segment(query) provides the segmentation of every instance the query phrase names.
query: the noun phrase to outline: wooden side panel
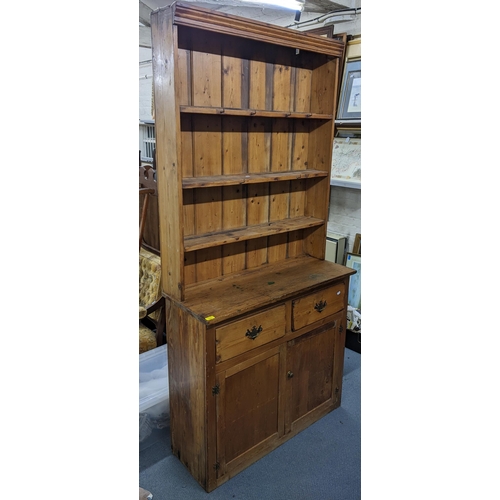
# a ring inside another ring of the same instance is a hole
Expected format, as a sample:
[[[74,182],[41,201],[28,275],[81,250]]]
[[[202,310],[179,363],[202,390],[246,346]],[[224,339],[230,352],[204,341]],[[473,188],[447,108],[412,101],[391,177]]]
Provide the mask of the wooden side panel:
[[[206,438],[207,473],[208,474],[206,491],[211,491],[217,487],[217,472],[214,466],[217,461],[217,419],[216,398],[212,391],[217,382],[215,371],[215,350],[213,347],[215,344],[215,329],[208,328],[205,335],[206,355],[206,392],[205,396],[206,400]]]
[[[227,474],[227,469],[224,449],[226,440],[225,430],[226,426],[225,401],[226,396],[225,379],[225,372],[216,374],[216,384],[219,389],[219,393],[216,397],[216,424],[217,446],[217,462],[219,465],[217,472],[217,485],[223,484],[225,477],[230,478]]]
[[[152,13],[151,18],[155,113],[157,177],[159,204],[160,236],[160,245],[162,264],[162,287],[164,291],[179,300],[183,300],[185,283],[183,274],[184,254],[184,236],[181,215],[183,213],[181,179],[182,175],[180,160],[180,120],[179,105],[176,94],[178,88],[176,83],[177,41],[177,27],[172,25],[172,10],[160,10]],[[180,214],[172,218],[171,214]]]
[[[333,382],[333,390],[334,396],[333,407],[336,408],[340,406],[341,402],[343,377],[346,334],[346,323],[347,325],[346,317],[348,294],[345,294],[344,310],[337,315],[335,334],[334,361]],[[348,280],[344,281],[347,291],[348,284]]]
[[[206,396],[206,371],[205,356],[206,350],[204,325],[182,310],[175,303],[170,303],[168,309],[168,326],[167,330],[170,414],[171,441],[173,454],[184,464],[199,483],[205,488],[208,476],[207,453]]]

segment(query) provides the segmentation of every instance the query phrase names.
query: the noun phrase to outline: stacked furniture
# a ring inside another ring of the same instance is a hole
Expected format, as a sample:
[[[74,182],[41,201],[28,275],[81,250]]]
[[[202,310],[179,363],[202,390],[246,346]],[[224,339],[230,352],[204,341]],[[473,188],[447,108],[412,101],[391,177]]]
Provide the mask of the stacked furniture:
[[[329,198],[331,159],[340,70],[344,47],[342,42],[187,5],[177,3],[153,12],[151,17],[162,285],[166,303],[171,437],[172,450],[205,490],[209,492],[341,404],[348,285],[351,269],[324,260]]]

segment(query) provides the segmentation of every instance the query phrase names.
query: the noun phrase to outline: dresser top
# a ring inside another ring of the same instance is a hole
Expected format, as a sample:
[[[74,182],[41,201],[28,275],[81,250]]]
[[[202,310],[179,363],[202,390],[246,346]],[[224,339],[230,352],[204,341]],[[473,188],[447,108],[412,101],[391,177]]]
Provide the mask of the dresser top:
[[[235,274],[186,287],[186,300],[179,304],[183,308],[188,310],[207,324],[215,324],[250,312],[316,289],[334,282],[357,272],[347,267],[327,261],[305,256]]]

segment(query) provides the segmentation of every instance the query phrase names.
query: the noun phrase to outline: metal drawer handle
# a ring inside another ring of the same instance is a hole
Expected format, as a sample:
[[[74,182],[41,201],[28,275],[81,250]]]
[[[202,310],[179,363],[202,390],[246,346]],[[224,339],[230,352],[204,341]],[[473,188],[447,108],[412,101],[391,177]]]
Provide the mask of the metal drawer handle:
[[[261,325],[259,327],[255,326],[253,326],[251,330],[247,330],[246,334],[244,335],[250,339],[254,340],[260,333],[263,329]]]
[[[314,306],[314,309],[318,311],[318,312],[322,312],[325,308],[327,304],[326,300],[322,300]]]
[[[292,371],[288,371],[287,376],[287,378],[291,379],[291,377],[292,379],[294,375]]]

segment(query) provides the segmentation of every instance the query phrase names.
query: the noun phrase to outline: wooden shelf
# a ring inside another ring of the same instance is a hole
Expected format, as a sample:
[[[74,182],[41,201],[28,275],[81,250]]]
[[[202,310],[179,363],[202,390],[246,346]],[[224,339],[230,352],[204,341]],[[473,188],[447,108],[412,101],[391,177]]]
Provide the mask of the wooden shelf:
[[[194,177],[190,177],[182,179],[182,185],[183,189],[189,189],[209,187],[237,185],[263,183],[272,182],[327,177],[329,172],[309,169],[311,170],[302,170],[282,172],[270,172],[254,174],[234,174],[214,176]]]
[[[242,241],[289,232],[301,229],[324,225],[325,220],[305,216],[286,219],[246,227],[239,229],[233,229],[198,235],[187,236],[184,240],[185,251],[188,252],[227,244]]]
[[[253,109],[228,108],[216,107],[187,106],[180,106],[181,113],[201,114],[220,115],[256,117],[283,118],[306,119],[333,120],[333,115],[329,114],[302,112],[280,111],[257,110]]]

